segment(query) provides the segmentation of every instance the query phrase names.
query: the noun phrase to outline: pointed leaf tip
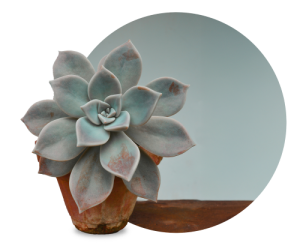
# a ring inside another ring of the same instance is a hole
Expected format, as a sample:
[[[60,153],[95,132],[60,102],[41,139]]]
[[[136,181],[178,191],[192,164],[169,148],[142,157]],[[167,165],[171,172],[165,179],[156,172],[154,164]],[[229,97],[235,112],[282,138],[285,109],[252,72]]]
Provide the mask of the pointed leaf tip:
[[[86,147],[77,147],[76,145],[77,143],[75,125],[76,127],[76,119],[72,118],[60,118],[47,124],[43,129],[40,134],[34,149],[33,153],[45,158],[52,160],[59,161],[67,161],[72,159],[79,155]]]
[[[141,57],[139,53],[131,41],[130,40],[125,43],[111,51],[107,56],[104,63],[104,66],[113,73],[119,80],[121,84],[123,93],[133,86],[137,85],[141,75],[142,69],[142,64]]]
[[[171,116],[175,114],[180,111],[183,107],[186,100],[186,95],[189,85],[184,84],[177,80],[173,78],[167,77],[163,77],[155,80],[146,85],[148,87],[163,94],[157,104],[156,108],[154,111],[153,116]]]
[[[54,92],[54,96],[55,100],[61,109],[70,116],[78,118],[86,116],[80,107],[89,102],[89,98],[87,92],[88,87],[88,83],[82,78],[78,76],[74,75],[68,75],[56,79],[51,82],[51,86]]]
[[[173,157],[182,154],[194,146],[194,143],[186,130],[179,122],[171,118],[164,117],[154,116],[145,124],[141,126],[130,126],[128,130],[124,132],[131,138],[131,139],[144,148],[150,152],[156,155],[164,157]]]
[[[27,128],[33,135],[38,136],[45,125],[59,118],[65,117],[69,116],[67,114],[62,111],[54,100],[43,100],[34,104],[30,107],[25,115],[21,120],[26,126]]]
[[[50,160],[45,158],[41,157],[39,161],[39,169],[38,173],[41,174],[43,174],[52,177],[60,177],[66,175],[71,172],[71,171],[82,154],[81,154],[75,158],[68,161],[64,161],[64,162]]]
[[[79,76],[89,82],[91,78],[94,74],[95,73],[94,69],[92,65],[86,57],[82,54],[78,52],[74,51],[59,51],[58,56],[53,66],[53,74],[55,79],[63,76],[70,75],[75,75]]]

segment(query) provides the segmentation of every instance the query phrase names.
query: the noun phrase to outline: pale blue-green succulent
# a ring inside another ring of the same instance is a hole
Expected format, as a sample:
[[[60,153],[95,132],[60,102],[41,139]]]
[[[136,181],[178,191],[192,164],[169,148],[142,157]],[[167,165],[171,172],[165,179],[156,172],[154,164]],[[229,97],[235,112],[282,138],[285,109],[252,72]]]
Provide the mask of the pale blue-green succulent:
[[[33,153],[39,156],[40,169],[39,173],[55,177],[63,176],[71,172],[69,185],[73,197],[79,209],[80,213],[103,202],[112,191],[115,176],[122,178],[124,183],[131,192],[140,197],[156,201],[160,184],[160,176],[158,168],[149,155],[139,148],[137,144],[154,154],[163,157],[173,157],[183,153],[195,145],[182,125],[178,122],[168,117],[178,112],[184,105],[188,86],[175,79],[167,77],[159,78],[149,83],[146,87],[136,86],[141,75],[142,63],[140,55],[132,43],[129,41],[115,49],[100,60],[97,72],[85,56],[77,52],[71,51],[60,52],[53,66],[54,80],[49,81],[54,92],[54,100],[43,100],[34,104],[22,119],[29,131],[38,137]]]

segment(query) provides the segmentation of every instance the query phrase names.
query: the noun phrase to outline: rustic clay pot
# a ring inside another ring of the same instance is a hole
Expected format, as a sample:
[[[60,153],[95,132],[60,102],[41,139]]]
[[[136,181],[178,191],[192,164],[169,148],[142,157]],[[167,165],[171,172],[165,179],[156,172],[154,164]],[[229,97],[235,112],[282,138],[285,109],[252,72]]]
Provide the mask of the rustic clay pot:
[[[117,177],[115,177],[113,190],[107,199],[102,203],[83,212],[84,213],[79,214],[78,208],[71,194],[69,187],[69,180],[70,174],[62,177],[57,177],[58,182],[68,211],[72,219],[73,223],[77,229],[83,232],[94,234],[106,234],[113,233],[117,232],[122,229],[126,226],[130,216],[132,213],[136,202],[137,196],[131,193],[126,187],[121,179]]]
[[[64,201],[73,223],[77,229],[83,232],[93,234],[108,234],[117,232],[124,228],[127,225],[129,218],[133,211],[136,202],[137,196],[130,192],[124,184],[121,178],[115,177],[113,189],[108,198],[100,204],[87,210],[80,214],[79,213],[78,208],[71,194],[69,187],[69,183],[70,173],[61,177],[56,177],[63,196]],[[162,161],[162,157],[155,155],[140,146],[138,147],[145,151],[153,160],[157,165]],[[41,157],[37,155],[38,162]]]

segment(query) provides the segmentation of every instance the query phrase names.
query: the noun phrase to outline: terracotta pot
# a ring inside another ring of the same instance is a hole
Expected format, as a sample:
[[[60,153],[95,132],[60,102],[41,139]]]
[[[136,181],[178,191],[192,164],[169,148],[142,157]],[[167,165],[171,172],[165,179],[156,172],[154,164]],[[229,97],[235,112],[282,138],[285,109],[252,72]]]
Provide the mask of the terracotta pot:
[[[118,232],[126,226],[130,216],[132,213],[136,202],[137,196],[130,192],[124,184],[121,178],[115,177],[113,190],[107,199],[102,203],[83,212],[84,213],[79,214],[78,208],[71,194],[69,187],[69,182],[70,174],[60,177],[56,177],[63,196],[64,201],[73,223],[77,229],[83,232],[94,234],[106,234]],[[145,151],[153,160],[157,165],[162,161],[162,157],[155,155],[139,146],[139,148]],[[38,162],[41,157],[37,155]]]
[[[130,216],[132,213],[136,202],[137,196],[131,193],[126,187],[121,179],[117,177],[115,177],[113,190],[107,199],[102,203],[83,212],[84,213],[79,214],[77,206],[71,194],[69,187],[69,180],[70,174],[62,177],[57,177],[58,182],[68,211],[72,219],[73,223],[77,229],[83,232],[94,234],[106,234],[113,233],[117,232],[122,229],[126,226]]]

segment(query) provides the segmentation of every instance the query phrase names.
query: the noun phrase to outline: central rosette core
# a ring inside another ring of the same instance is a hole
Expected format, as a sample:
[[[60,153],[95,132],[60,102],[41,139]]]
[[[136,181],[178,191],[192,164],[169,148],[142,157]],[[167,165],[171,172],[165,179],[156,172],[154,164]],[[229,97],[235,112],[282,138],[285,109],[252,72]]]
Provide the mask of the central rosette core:
[[[102,124],[107,125],[105,124],[109,124],[115,121],[116,117],[115,118],[116,114],[116,111],[111,107],[107,107],[109,108],[105,108],[107,109],[103,111],[99,114],[98,113],[99,120],[100,120]]]
[[[93,131],[95,132],[92,139],[94,140],[94,138],[104,131],[109,132],[125,131],[129,128],[130,122],[130,114],[126,111],[122,111],[122,98],[120,93],[115,95],[110,95],[103,101],[96,99],[91,100],[81,107],[81,109],[86,116],[80,119],[79,120],[76,129],[80,141],[84,136],[85,140],[92,135]],[[102,139],[100,139],[99,143],[102,143]],[[82,141],[79,143],[82,144]]]

